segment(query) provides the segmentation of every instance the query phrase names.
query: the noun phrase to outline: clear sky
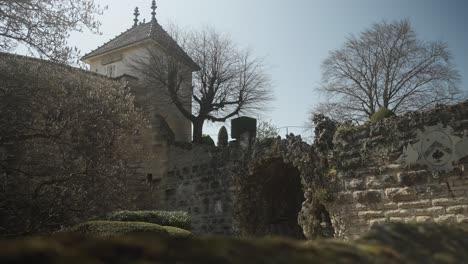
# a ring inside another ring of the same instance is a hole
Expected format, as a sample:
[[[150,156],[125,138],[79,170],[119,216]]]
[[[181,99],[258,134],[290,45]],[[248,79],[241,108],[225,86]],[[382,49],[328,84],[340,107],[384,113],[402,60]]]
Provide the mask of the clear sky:
[[[384,20],[390,21],[407,18],[411,21],[419,37],[426,40],[441,40],[447,42],[454,56],[456,65],[462,77],[461,89],[468,89],[468,0],[230,0],[157,0],[157,18],[163,26],[169,22],[174,22],[183,27],[199,28],[205,25],[210,25],[222,32],[228,33],[240,45],[251,49],[254,55],[267,58],[268,70],[274,82],[275,101],[271,103],[271,109],[264,114],[263,120],[271,120],[277,127],[292,126],[303,126],[307,119],[308,113],[315,104],[322,99],[314,90],[319,85],[321,77],[320,65],[330,50],[339,48],[350,34],[357,34],[375,23]],[[71,44],[78,46],[84,54],[100,45],[129,28],[133,22],[133,8],[138,5],[141,14],[140,19],[150,19],[151,0],[96,0],[96,2],[109,7],[101,19],[103,36],[89,34],[73,34]],[[299,128],[290,128],[288,132],[300,133],[310,137],[310,132]],[[207,134],[216,135],[218,129],[208,125]],[[287,132],[282,130],[283,135]]]

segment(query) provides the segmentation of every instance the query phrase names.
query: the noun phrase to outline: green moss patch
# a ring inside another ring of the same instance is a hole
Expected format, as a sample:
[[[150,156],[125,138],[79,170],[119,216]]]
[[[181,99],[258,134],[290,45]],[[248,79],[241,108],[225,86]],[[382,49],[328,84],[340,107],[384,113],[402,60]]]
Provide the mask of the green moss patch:
[[[187,230],[191,230],[191,217],[188,213],[180,211],[120,211],[112,213],[108,216],[108,220],[113,221],[121,221],[144,222],[151,223],[160,225],[165,226],[170,226],[179,228]]]
[[[191,233],[189,231],[174,227],[164,226],[159,225],[150,223],[142,222],[131,222],[127,221],[123,222],[115,221],[92,221],[80,224],[69,229],[68,232],[80,234],[85,235],[91,235],[99,237],[107,238],[116,236],[131,235],[141,234],[146,235],[154,235],[169,236],[180,237],[191,236]]]
[[[384,107],[380,109],[371,116],[370,120],[371,124],[375,124],[384,119],[393,116],[395,116],[395,113],[392,111]]]

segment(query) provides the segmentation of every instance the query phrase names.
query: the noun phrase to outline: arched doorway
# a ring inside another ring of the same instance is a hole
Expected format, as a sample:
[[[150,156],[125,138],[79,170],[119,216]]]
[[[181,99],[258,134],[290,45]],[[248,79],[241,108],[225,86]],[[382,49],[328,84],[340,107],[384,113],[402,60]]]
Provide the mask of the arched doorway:
[[[284,162],[281,158],[275,158],[269,160],[254,168],[251,175],[244,178],[246,186],[245,191],[249,192],[247,198],[240,202],[242,213],[246,215],[241,218],[244,234],[250,235],[261,236],[269,235],[276,236],[283,236],[298,239],[305,239],[301,228],[298,223],[298,217],[304,197],[299,170],[292,165]]]

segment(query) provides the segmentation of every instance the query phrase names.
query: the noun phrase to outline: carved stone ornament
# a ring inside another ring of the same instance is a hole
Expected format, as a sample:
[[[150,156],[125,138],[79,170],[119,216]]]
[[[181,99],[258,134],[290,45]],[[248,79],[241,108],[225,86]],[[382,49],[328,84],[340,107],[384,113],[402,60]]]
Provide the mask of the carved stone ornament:
[[[427,166],[429,170],[435,173],[452,171],[454,168],[454,162],[457,162],[464,157],[468,156],[468,137],[461,138],[457,136],[453,135],[453,128],[449,126],[445,127],[441,124],[433,126],[425,126],[423,130],[418,131],[417,136],[418,141],[413,144],[409,144],[404,148],[403,153],[398,160],[402,165],[407,166],[415,164],[423,165]]]

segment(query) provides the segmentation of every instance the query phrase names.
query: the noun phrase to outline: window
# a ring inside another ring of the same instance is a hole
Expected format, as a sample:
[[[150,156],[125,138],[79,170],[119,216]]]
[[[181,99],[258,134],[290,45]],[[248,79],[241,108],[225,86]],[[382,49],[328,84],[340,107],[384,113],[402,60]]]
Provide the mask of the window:
[[[116,65],[108,65],[106,68],[106,74],[107,76],[113,78],[111,77],[115,77],[116,73]]]

